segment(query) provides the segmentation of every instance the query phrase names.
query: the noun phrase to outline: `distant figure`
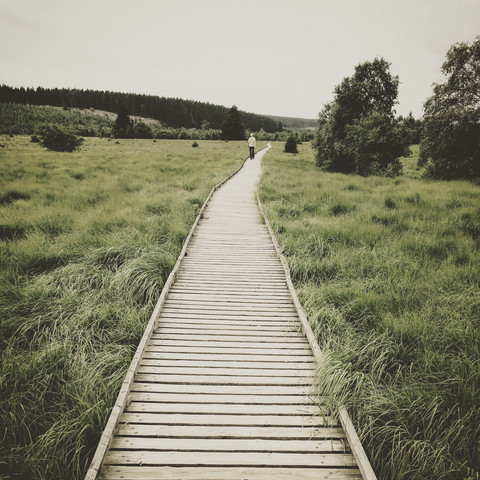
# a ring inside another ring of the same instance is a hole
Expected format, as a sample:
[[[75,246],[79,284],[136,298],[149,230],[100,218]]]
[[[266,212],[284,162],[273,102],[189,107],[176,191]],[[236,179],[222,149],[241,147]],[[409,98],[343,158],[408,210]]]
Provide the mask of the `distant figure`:
[[[247,143],[248,143],[250,154],[250,159],[254,160],[255,154],[256,140],[252,133],[251,133]]]

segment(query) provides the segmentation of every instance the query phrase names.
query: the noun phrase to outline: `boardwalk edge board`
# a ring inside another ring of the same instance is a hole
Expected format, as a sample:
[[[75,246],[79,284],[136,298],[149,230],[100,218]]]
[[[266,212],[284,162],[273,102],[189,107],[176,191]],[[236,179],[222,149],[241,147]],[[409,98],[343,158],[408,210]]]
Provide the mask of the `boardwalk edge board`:
[[[201,208],[187,237],[184,242],[182,249],[174,266],[165,283],[158,301],[148,322],[143,335],[125,377],[121,387],[115,404],[112,410],[86,475],[84,480],[95,480],[101,468],[105,455],[112,442],[115,429],[118,423],[119,418],[127,403],[128,395],[130,387],[133,381],[146,345],[152,333],[157,326],[160,314],[168,293],[173,285],[182,260],[187,255],[187,249],[197,227],[211,198],[215,192],[217,190],[240,171],[249,157],[246,157],[238,168],[219,183],[213,187]]]
[[[317,363],[322,360],[322,353],[317,341],[310,326],[309,322],[298,298],[292,281],[288,264],[282,252],[270,223],[266,215],[260,200],[258,189],[256,196],[259,209],[266,226],[269,232],[276,251],[285,273],[288,288],[301,323],[303,331],[310,345]],[[364,480],[377,480],[376,476],[365,452],[352,421],[346,409],[342,407],[339,413],[341,424],[345,432],[349,445],[356,460],[360,471]],[[261,163],[263,171],[263,160]]]

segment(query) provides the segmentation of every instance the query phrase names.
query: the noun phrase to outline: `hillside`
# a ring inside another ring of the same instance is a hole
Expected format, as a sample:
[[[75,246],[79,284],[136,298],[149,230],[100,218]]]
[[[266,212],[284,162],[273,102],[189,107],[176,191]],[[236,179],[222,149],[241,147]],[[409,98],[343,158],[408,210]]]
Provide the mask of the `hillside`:
[[[124,105],[130,115],[152,118],[159,121],[166,126],[177,128],[200,128],[204,126],[214,129],[221,129],[228,110],[227,107],[213,104],[177,98],[170,98],[148,95],[117,92],[74,89],[50,89],[39,87],[35,88],[15,88],[3,84],[0,88],[0,103],[8,103],[38,105],[48,105],[66,108],[95,109],[110,112],[118,112],[120,106]],[[279,130],[279,125],[271,117],[240,111],[241,117],[243,123],[248,130],[258,131],[275,132]]]

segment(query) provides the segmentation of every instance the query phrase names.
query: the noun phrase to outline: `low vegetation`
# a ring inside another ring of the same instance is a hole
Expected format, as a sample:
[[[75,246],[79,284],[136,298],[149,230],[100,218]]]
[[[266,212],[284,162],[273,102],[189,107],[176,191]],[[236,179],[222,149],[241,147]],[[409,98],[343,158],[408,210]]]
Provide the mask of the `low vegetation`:
[[[299,155],[293,157],[282,153],[283,144],[277,143],[264,158],[265,168],[260,190],[260,197],[287,259],[297,291],[323,352],[323,361],[317,377],[317,390],[332,397],[332,409],[345,404],[354,419],[378,478],[391,480],[478,479],[480,474],[480,256],[480,188],[476,183],[461,181],[431,182],[420,179],[424,171],[417,166],[418,146],[414,146],[411,157],[401,159],[405,176],[394,178],[357,176],[325,172],[315,167],[314,153],[308,144],[299,145]]]
[[[84,110],[46,106],[0,103],[0,134],[13,135],[37,135],[45,125],[54,124],[71,130],[74,134],[86,137],[114,137],[117,114],[91,109]],[[124,135],[119,135],[129,138],[153,138],[157,140],[173,139],[188,140],[217,140],[221,138],[222,130],[212,128],[208,122],[202,122],[201,128],[169,127],[156,120],[129,115],[132,122],[130,131]],[[257,140],[285,140],[291,132],[285,131],[271,133],[260,128],[255,134]],[[294,132],[299,140],[307,141],[313,139],[313,132],[308,130]]]
[[[87,139],[80,152],[60,153],[47,151],[26,137],[0,137],[0,368],[1,478],[60,480],[83,478],[128,366],[156,301],[199,209],[212,187],[239,166],[248,153],[245,142],[200,142],[193,150],[190,141],[168,141]]]

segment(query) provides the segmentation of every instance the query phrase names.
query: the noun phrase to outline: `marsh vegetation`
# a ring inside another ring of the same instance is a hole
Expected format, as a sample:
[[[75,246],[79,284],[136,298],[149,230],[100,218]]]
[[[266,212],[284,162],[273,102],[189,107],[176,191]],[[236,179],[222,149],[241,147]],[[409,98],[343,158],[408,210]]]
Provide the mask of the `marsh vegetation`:
[[[322,394],[330,395],[332,409],[344,404],[353,416],[378,478],[393,480],[414,479],[478,479],[480,465],[480,314],[480,256],[480,188],[477,183],[463,181],[433,182],[420,179],[423,170],[417,166],[418,146],[412,147],[412,157],[402,159],[405,175],[399,178],[365,177],[325,172],[315,167],[314,154],[308,144],[300,145],[298,156],[286,155],[278,142],[264,158],[265,168],[259,195],[289,264],[297,292],[325,356],[318,374],[317,387]]]
[[[68,153],[50,152],[31,142],[29,137],[2,137],[0,153],[0,347],[1,351],[0,414],[2,429],[0,440],[0,477],[59,480],[83,478],[128,366],[158,297],[198,211],[213,186],[237,168],[246,156],[245,142],[199,142],[198,148],[191,148],[191,141],[163,141],[87,139],[80,152]]]

